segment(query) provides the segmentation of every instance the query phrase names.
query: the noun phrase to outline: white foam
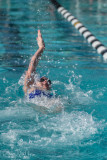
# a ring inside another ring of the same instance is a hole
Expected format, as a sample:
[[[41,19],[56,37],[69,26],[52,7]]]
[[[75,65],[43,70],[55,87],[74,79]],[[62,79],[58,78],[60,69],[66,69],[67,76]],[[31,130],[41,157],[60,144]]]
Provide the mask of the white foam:
[[[72,75],[69,79],[69,84],[65,85],[66,89],[70,91],[68,94],[69,94],[70,97],[71,95],[72,103],[76,105],[78,104],[85,105],[86,105],[95,103],[96,101],[92,98],[93,92],[92,90],[84,91],[80,88],[81,80],[82,76],[81,75],[77,75],[73,72],[72,71]]]
[[[62,110],[64,105],[63,104],[62,100],[59,98],[54,98],[56,97],[50,98],[50,99],[44,96],[40,96],[42,97],[35,97],[34,99],[30,99],[29,101],[29,97],[25,98],[25,102],[29,104],[31,108],[32,106],[34,109],[40,111],[38,112],[47,113],[54,113],[61,112],[61,110]]]
[[[24,131],[20,125],[17,130],[13,129],[11,131],[11,129],[6,133],[2,133],[2,137],[4,141],[8,141],[9,140],[11,144],[16,143],[16,142],[20,136],[20,135],[24,135],[29,136],[29,142],[25,141],[23,140],[25,139],[20,138],[17,144],[21,147],[28,146],[40,146],[38,147],[47,146],[57,146],[63,145],[65,146],[69,144],[70,145],[79,145],[81,144],[81,140],[83,140],[90,137],[91,136],[98,133],[99,131],[99,130],[103,129],[104,125],[102,121],[98,122],[92,115],[82,111],[81,112],[77,111],[72,111],[74,112],[68,113],[65,112],[59,115],[53,116],[47,119],[47,117],[39,121],[39,125],[36,125],[30,126],[30,128],[26,130],[25,128]],[[42,132],[44,133],[43,135],[45,136],[41,136],[41,131]],[[50,133],[50,137],[49,135],[47,136],[48,133]]]
[[[21,130],[19,127],[19,130],[17,130],[17,135],[16,135],[16,131],[8,132],[10,137],[12,137],[13,135],[12,141],[10,138],[11,143],[15,143],[15,141],[17,138],[17,136],[20,137],[20,135],[25,135],[29,136],[29,142],[25,141],[22,139],[21,138],[18,142],[18,144],[20,147],[29,146],[37,146],[41,147],[48,146],[65,146],[69,144],[70,145],[81,145],[81,141],[86,139],[95,134],[98,134],[99,131],[103,130],[103,129],[105,125],[103,121],[99,121],[92,116],[92,114],[88,114],[87,112],[81,111],[74,111],[70,113],[63,112],[62,114],[50,117],[47,118],[47,116],[43,118],[43,115],[42,117],[42,121],[39,121],[38,125],[36,125],[30,126],[30,128],[26,130]],[[4,138],[8,139],[8,134],[3,134]]]
[[[15,139],[16,141],[17,136],[17,132],[13,130],[10,129],[7,133],[2,133],[2,138],[4,138],[4,141],[8,141],[8,140],[12,142],[10,143],[14,143]]]
[[[24,85],[25,73],[23,74],[22,75],[19,80],[18,83],[20,85]],[[39,74],[35,74],[33,75],[34,77],[35,82],[40,78]]]

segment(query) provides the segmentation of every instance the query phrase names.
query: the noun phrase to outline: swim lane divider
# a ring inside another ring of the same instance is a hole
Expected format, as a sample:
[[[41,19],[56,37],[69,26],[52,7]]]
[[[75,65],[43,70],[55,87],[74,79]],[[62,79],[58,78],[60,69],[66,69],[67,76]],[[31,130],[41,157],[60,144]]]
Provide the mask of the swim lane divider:
[[[106,59],[107,61],[107,48],[97,39],[96,38],[83,24],[70,13],[55,0],[50,0],[54,5],[59,13],[68,21],[72,23],[71,24],[81,33],[79,34],[82,34],[84,38],[88,41],[88,43],[92,45],[93,48],[97,50],[97,52],[103,56],[105,60]]]

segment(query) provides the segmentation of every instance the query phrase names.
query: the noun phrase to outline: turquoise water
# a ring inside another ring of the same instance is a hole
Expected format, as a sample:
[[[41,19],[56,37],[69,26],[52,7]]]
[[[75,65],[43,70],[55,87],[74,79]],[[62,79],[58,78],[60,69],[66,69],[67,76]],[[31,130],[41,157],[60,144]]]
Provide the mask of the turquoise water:
[[[0,160],[21,160],[25,159],[32,160],[94,160],[107,160],[107,113],[106,109],[107,103],[107,63],[96,52],[72,26],[58,14],[49,1],[25,0],[20,1],[16,0],[7,0],[3,1],[0,1],[0,94],[0,130],[1,128],[0,145],[1,149],[0,154]],[[27,69],[31,57],[37,49],[36,38],[38,29],[41,29],[46,46],[45,50],[37,70],[39,74],[48,76],[52,81],[52,90],[57,96],[51,100],[45,99],[34,100],[31,104],[24,96],[23,89],[23,74]],[[60,0],[59,2],[64,6],[88,28],[103,44],[107,46],[107,1],[105,0],[100,1],[77,0],[68,1]],[[64,108],[56,114],[56,110],[61,107]]]

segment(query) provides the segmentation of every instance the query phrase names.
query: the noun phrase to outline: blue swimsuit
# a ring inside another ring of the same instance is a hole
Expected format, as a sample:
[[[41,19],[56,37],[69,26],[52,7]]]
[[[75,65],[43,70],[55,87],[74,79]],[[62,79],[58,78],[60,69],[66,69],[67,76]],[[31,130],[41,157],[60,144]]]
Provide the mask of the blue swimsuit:
[[[36,96],[39,97],[44,96],[48,98],[51,98],[53,95],[49,93],[47,93],[44,91],[37,89],[36,90],[30,93],[29,95],[29,99],[35,98]]]

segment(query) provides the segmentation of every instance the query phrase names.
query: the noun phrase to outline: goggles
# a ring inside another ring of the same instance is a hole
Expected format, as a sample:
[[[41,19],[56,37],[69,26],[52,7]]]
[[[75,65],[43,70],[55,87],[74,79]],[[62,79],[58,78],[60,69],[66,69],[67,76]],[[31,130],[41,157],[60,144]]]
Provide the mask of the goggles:
[[[46,80],[49,85],[51,85],[51,80],[50,80],[47,78],[46,77],[42,77],[41,79],[40,77],[40,82],[44,82]]]

